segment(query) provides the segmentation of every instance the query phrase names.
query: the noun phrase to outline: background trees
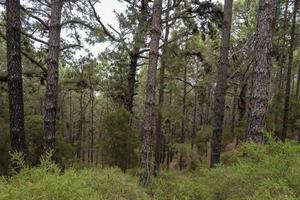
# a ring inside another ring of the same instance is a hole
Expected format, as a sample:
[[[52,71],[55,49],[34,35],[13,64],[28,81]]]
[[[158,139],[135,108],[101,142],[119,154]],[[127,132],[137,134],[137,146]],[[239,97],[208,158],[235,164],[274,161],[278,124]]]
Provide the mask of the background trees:
[[[18,129],[11,128],[12,134],[22,137],[19,144],[12,143],[11,149],[26,151],[29,162],[33,165],[38,164],[40,156],[48,150],[55,149],[54,158],[57,162],[65,167],[80,164],[88,166],[118,166],[124,171],[140,167],[139,160],[142,165],[141,182],[146,184],[152,175],[159,175],[159,171],[167,169],[191,170],[210,162],[212,167],[222,161],[221,155],[225,155],[246,140],[262,142],[264,137],[261,133],[266,131],[281,137],[282,127],[285,127],[282,139],[299,139],[299,65],[297,1],[285,1],[275,2],[243,0],[218,3],[213,1],[167,0],[153,2],[145,0],[137,1],[120,1],[120,5],[125,5],[123,12],[116,13],[117,24],[106,24],[99,8],[102,4],[98,0],[75,1],[30,1],[23,2],[20,6],[20,23],[17,23],[18,6],[11,7],[11,1],[6,2],[7,17],[1,18],[0,39],[0,106],[1,150],[1,173],[6,173],[8,165],[10,145],[9,128],[10,121],[17,125]],[[22,130],[22,107],[24,102],[24,130]],[[12,81],[11,76],[18,77],[17,81]],[[100,53],[93,44],[102,49]],[[9,115],[17,117],[10,120]],[[42,149],[44,141],[46,149]],[[288,113],[282,114],[288,108]]]

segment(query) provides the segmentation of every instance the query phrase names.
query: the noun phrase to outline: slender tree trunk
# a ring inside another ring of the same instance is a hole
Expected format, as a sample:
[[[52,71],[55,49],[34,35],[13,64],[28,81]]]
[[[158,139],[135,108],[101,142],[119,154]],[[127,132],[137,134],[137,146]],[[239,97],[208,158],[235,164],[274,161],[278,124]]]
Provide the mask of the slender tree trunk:
[[[187,66],[185,66],[184,69],[184,78],[183,93],[182,104],[183,102],[182,109],[181,129],[180,142],[182,144],[186,143],[185,142],[186,120],[186,105],[187,87]],[[184,169],[184,161],[183,154],[184,153],[180,152],[179,163],[179,169],[182,170]]]
[[[215,115],[215,119],[211,143],[211,159],[210,166],[213,167],[220,162],[221,144],[224,114],[225,108],[225,102],[227,83],[227,72],[229,64],[229,60],[228,56],[229,56],[231,25],[232,17],[232,8],[233,0],[225,0],[224,9],[223,25],[221,45],[220,56],[220,65],[218,69],[218,76],[216,89],[215,94],[215,107],[214,111]]]
[[[274,123],[276,125],[278,124],[279,116],[281,112],[280,106],[282,101],[282,95],[283,75],[283,70],[286,63],[286,45],[287,41],[286,36],[288,28],[287,26],[288,24],[288,12],[289,0],[286,0],[285,4],[284,15],[283,29],[285,30],[283,34],[282,49],[280,53],[279,59],[278,74],[277,73],[278,78],[277,79],[278,83],[275,89],[276,93],[275,104]],[[275,130],[277,136],[281,135],[280,134],[278,130]]]
[[[82,137],[83,123],[84,119],[83,112],[83,91],[81,91],[80,96],[80,117],[78,125],[78,130],[76,140],[76,155],[78,160],[80,160],[81,156],[82,148]]]
[[[293,62],[293,55],[294,49],[295,43],[294,45],[295,39],[296,23],[296,19],[298,10],[298,6],[299,0],[295,0],[294,5],[293,15],[292,20],[292,26],[290,36],[290,45],[288,51],[288,64],[286,85],[285,100],[284,108],[283,127],[281,136],[281,140],[285,140],[287,135],[288,127],[289,111],[290,107],[290,103],[291,83],[291,78]]]
[[[231,131],[233,135],[234,136],[235,136],[235,132],[236,116],[236,112],[237,102],[237,98],[238,86],[236,83],[234,86],[234,94],[233,101],[232,110],[231,125]]]
[[[300,64],[298,64],[298,72],[297,79],[296,94],[296,98],[299,99],[300,97],[299,93],[300,91],[299,92],[300,88]]]
[[[69,144],[72,144],[73,142],[73,113],[72,102],[73,104],[72,99],[72,91],[70,91],[69,98],[69,129],[68,140]]]
[[[44,130],[44,151],[55,150],[55,145],[56,119],[58,103],[58,90],[59,68],[60,41],[61,25],[61,14],[62,10],[63,2],[62,0],[51,0],[51,14],[49,32],[49,45],[47,63],[48,68],[46,81],[47,80],[46,92],[45,103]]]
[[[156,76],[157,68],[159,53],[159,42],[161,34],[161,26],[162,4],[162,0],[154,0],[153,11],[152,24],[151,37],[149,57],[149,61],[147,81],[146,90],[146,96],[144,116],[144,121],[142,131],[143,138],[142,141],[141,164],[143,170],[140,176],[140,182],[142,185],[146,185],[149,183],[151,175],[151,137],[153,133],[155,102],[155,94]]]
[[[154,172],[155,173],[159,168],[160,163],[161,147],[162,146],[161,141],[163,140],[162,131],[162,120],[163,122],[162,110],[161,110],[164,103],[164,99],[165,79],[165,68],[167,63],[166,62],[166,58],[165,56],[167,52],[169,36],[170,28],[169,24],[167,22],[166,27],[164,41],[163,51],[163,55],[161,58],[161,66],[159,72],[159,83],[158,112],[156,122],[156,136],[155,151]],[[168,0],[168,6],[166,16],[166,21],[170,20],[169,19],[170,8],[171,0]]]
[[[147,29],[148,8],[148,0],[142,0],[141,3],[141,9],[138,18],[138,25],[137,32],[134,37],[134,43],[133,48],[130,53],[130,62],[129,69],[127,77],[127,89],[125,98],[124,105],[127,110],[132,113],[134,96],[135,95],[136,75],[137,67],[140,51],[141,48],[145,46],[145,40]]]
[[[18,151],[26,154],[26,146],[24,124],[24,115],[23,92],[22,67],[21,54],[21,31],[20,8],[20,0],[6,0],[6,14],[7,20],[6,26],[7,48],[7,57],[8,89],[9,105],[10,125],[10,129],[11,151]]]
[[[255,57],[256,65],[254,65],[254,71],[253,82],[250,100],[248,129],[247,132],[247,140],[259,143],[263,143],[263,137],[262,132],[265,127],[266,116],[267,112],[268,94],[268,90],[270,78],[270,71],[272,64],[271,56],[272,48],[272,36],[273,32],[276,13],[276,0],[259,0],[259,6],[257,22],[257,27],[255,47]]]
[[[91,137],[90,152],[90,161],[92,165],[94,161],[94,91],[95,90],[91,89]]]
[[[196,89],[195,91],[194,89],[195,94],[194,95],[194,102],[193,117],[192,133],[192,135],[191,139],[192,139],[191,145],[192,149],[193,149],[196,137],[197,131],[197,124],[196,126],[197,120],[197,111],[198,107],[197,104],[198,106],[197,102],[198,98]]]

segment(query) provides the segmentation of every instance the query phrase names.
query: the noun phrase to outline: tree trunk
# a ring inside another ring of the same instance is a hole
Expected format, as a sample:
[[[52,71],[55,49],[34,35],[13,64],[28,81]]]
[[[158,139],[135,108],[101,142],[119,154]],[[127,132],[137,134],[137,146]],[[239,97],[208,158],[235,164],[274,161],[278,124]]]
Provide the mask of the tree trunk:
[[[80,117],[78,125],[78,130],[76,140],[76,155],[78,160],[82,159],[81,158],[82,146],[82,137],[83,123],[84,119],[83,108],[83,91],[81,91],[80,98]]]
[[[295,39],[296,24],[296,20],[298,9],[298,4],[299,0],[295,0],[294,5],[293,15],[292,20],[292,26],[290,36],[290,45],[288,51],[288,63],[286,86],[285,97],[284,112],[283,123],[283,127],[281,136],[281,140],[283,141],[286,139],[288,128],[289,111],[290,103],[291,83],[291,78],[293,62],[293,55],[294,49],[295,43],[294,45]]]
[[[94,91],[95,90],[91,89],[91,136],[90,151],[90,163],[93,164],[94,160]]]
[[[286,0],[285,4],[284,15],[283,29],[285,30],[282,36],[283,37],[282,46],[283,49],[280,51],[279,62],[278,70],[277,79],[278,82],[276,87],[275,88],[276,93],[275,104],[274,122],[275,126],[277,126],[279,118],[279,116],[281,112],[280,106],[282,102],[282,95],[283,75],[283,70],[286,63],[286,45],[287,41],[286,37],[288,28],[288,12],[289,0]],[[276,136],[280,137],[280,134],[278,130],[276,128],[275,131]]]
[[[144,121],[142,131],[143,138],[142,141],[141,164],[142,170],[143,170],[140,176],[140,182],[142,185],[146,185],[149,183],[151,175],[151,137],[153,133],[155,102],[155,94],[156,76],[157,68],[159,53],[159,42],[161,34],[161,26],[162,4],[162,0],[154,0],[153,11],[152,24],[151,37],[149,57],[149,62],[147,79],[146,92],[146,97],[144,115]]]
[[[184,72],[183,93],[182,104],[183,102],[182,108],[181,131],[180,139],[180,143],[183,144],[185,143],[185,139],[186,123],[186,105],[187,87],[187,66],[184,67]],[[179,163],[179,169],[182,170],[184,169],[184,163],[183,152],[180,152]]]
[[[234,136],[235,136],[235,132],[236,116],[236,112],[237,102],[237,98],[238,86],[236,83],[234,86],[234,93],[233,102],[232,109],[231,124],[231,131],[233,135]]]
[[[274,27],[274,23],[276,14],[276,0],[259,0],[259,6],[257,22],[257,27],[255,47],[255,57],[256,65],[254,65],[254,71],[253,82],[250,99],[249,112],[249,119],[247,133],[247,140],[259,143],[263,143],[263,137],[262,132],[265,127],[266,116],[267,112],[268,94],[268,90],[270,78],[270,71],[272,64],[271,56],[272,48],[272,36]]]
[[[300,91],[299,92],[300,86],[300,64],[296,65],[298,66],[298,72],[297,79],[296,94],[296,98],[299,99],[300,97],[299,93]]]
[[[162,110],[161,110],[164,103],[164,98],[165,78],[165,68],[167,63],[166,62],[166,58],[165,56],[167,52],[169,36],[170,28],[169,24],[167,21],[166,27],[164,41],[163,51],[163,55],[161,58],[161,66],[159,72],[159,83],[158,112],[156,122],[156,136],[155,151],[154,172],[155,173],[159,168],[160,163],[161,147],[161,141],[163,140],[162,131],[162,122],[163,118],[162,114]],[[170,20],[169,19],[170,8],[171,0],[168,0],[168,6],[166,16],[166,21]]]
[[[230,36],[231,30],[232,12],[232,8],[233,0],[225,0],[224,9],[223,25],[221,45],[220,56],[220,65],[218,69],[218,76],[216,89],[215,94],[215,109],[214,107],[215,118],[214,127],[212,135],[211,146],[211,159],[210,166],[213,167],[220,162],[221,144],[223,124],[224,115],[225,107],[225,102],[227,83],[227,74],[229,63],[229,57],[228,59],[229,54]]]
[[[6,26],[7,48],[7,73],[8,89],[9,105],[10,125],[10,129],[11,151],[13,152],[18,151],[26,154],[25,130],[24,129],[24,115],[23,92],[22,67],[21,56],[21,31],[20,8],[20,0],[6,0],[6,12],[7,22]]]
[[[141,48],[145,46],[145,40],[147,29],[148,4],[148,0],[142,0],[141,3],[141,9],[138,18],[138,25],[137,32],[134,37],[134,43],[133,48],[130,53],[130,62],[129,69],[127,77],[127,89],[125,98],[124,105],[127,110],[132,113],[134,96],[135,95],[136,75],[137,67],[140,51]]]
[[[58,103],[58,90],[59,68],[60,41],[61,25],[61,14],[62,10],[63,2],[62,0],[51,0],[51,14],[49,32],[49,45],[47,63],[48,68],[46,81],[47,80],[46,92],[45,103],[44,131],[44,151],[55,150],[55,145],[56,119]]]

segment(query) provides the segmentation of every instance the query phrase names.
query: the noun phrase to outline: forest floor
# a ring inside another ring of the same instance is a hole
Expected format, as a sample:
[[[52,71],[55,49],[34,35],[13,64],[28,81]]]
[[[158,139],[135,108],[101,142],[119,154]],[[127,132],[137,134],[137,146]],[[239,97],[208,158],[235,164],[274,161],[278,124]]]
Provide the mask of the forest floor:
[[[154,178],[148,187],[140,187],[138,184],[138,170],[129,170],[126,174],[117,168],[71,168],[63,171],[56,165],[49,161],[49,159],[43,159],[39,167],[33,167],[22,166],[22,170],[9,178],[3,177],[0,180],[0,200],[55,200],[135,200],[218,200],[239,200],[243,199],[252,200],[295,200],[300,199],[300,147],[296,142],[290,141],[284,143],[271,140],[266,145],[246,144],[231,152],[222,155],[222,164],[214,169],[208,169],[205,164],[198,163],[198,167],[192,170],[189,164],[184,172],[179,172],[174,170],[166,171],[162,171],[158,176]]]

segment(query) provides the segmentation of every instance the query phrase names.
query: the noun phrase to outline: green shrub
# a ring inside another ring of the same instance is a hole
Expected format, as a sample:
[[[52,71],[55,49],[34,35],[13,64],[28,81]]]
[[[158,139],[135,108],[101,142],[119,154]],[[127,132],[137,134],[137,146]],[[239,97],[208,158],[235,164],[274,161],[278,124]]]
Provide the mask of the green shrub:
[[[24,166],[20,173],[16,174],[8,179],[0,178],[0,199],[3,200],[50,200],[145,200],[150,199],[142,189],[138,187],[136,178],[125,174],[120,170],[115,168],[107,169],[85,169],[79,170],[69,169],[63,172],[62,172],[58,166],[49,161],[49,155],[43,158],[39,167],[31,168]]]
[[[300,147],[296,142],[288,141],[286,143],[276,142],[270,137],[267,145],[247,144],[244,145],[232,155],[234,163],[228,166],[221,165],[216,168],[211,170],[205,169],[199,169],[197,172],[185,174],[187,173],[180,174],[172,173],[163,174],[154,181],[151,186],[151,193],[157,200],[214,200],[238,200],[242,199],[253,200],[271,200],[300,199]]]

